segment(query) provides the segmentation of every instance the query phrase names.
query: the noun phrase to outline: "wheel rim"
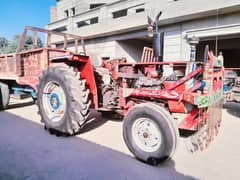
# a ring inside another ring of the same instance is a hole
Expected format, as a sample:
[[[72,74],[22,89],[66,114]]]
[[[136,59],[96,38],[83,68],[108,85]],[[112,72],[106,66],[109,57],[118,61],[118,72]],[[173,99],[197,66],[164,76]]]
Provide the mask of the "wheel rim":
[[[44,87],[43,92],[43,98],[42,96],[43,103],[43,107],[46,114],[50,121],[54,122],[58,122],[64,117],[66,110],[66,97],[63,89],[58,83],[53,81],[49,81]]]
[[[139,118],[133,123],[132,130],[132,136],[134,141],[138,147],[142,150],[146,152],[154,152],[160,147],[161,143],[162,140],[160,131],[158,126],[153,120],[146,118]]]

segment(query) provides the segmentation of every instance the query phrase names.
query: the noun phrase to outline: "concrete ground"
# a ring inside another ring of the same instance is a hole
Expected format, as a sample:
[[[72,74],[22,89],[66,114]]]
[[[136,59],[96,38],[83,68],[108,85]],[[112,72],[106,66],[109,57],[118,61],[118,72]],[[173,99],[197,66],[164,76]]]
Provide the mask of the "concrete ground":
[[[199,152],[192,154],[187,151],[185,145],[185,140],[181,138],[177,151],[172,160],[157,167],[150,166],[135,159],[128,150],[124,143],[122,136],[122,122],[120,121],[103,119],[99,114],[96,114],[96,118],[87,125],[83,133],[77,136],[68,138],[52,136],[45,130],[40,122],[40,118],[37,114],[37,107],[29,102],[19,105],[13,105],[7,110],[0,113],[0,180],[24,179],[31,180],[39,179],[42,180],[47,179],[56,180],[63,179],[76,180],[80,179],[115,180],[121,179],[125,180],[138,179],[154,180],[165,179],[212,179],[210,180],[240,179],[239,165],[240,159],[240,128],[240,104],[228,104],[223,111],[223,121],[219,134],[209,148],[203,152]]]

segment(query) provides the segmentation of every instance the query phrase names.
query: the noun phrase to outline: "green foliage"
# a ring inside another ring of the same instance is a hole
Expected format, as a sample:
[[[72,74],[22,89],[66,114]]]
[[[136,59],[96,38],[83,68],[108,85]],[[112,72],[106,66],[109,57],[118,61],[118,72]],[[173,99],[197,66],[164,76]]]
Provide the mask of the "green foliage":
[[[16,52],[17,46],[18,48],[18,43],[19,41],[21,36],[19,35],[15,35],[10,42],[5,38],[4,37],[0,37],[0,54],[5,54],[12,53]],[[33,45],[33,40],[32,36],[26,36],[24,46],[23,45],[24,50],[27,50],[32,49]],[[43,44],[40,38],[38,38],[38,42],[37,43],[38,47],[42,47],[43,45]]]
[[[9,42],[8,46],[5,47],[3,51],[5,54],[10,53],[14,53],[16,51],[18,43],[20,36],[21,35],[15,35],[12,40],[12,41]]]
[[[2,37],[0,37],[0,54],[4,52],[3,51],[8,45],[8,40],[6,38]]]
[[[8,40],[6,38],[2,37],[0,37],[0,48],[1,48],[8,45]]]
[[[32,36],[27,36],[25,40],[24,49],[27,50],[32,49],[33,45],[33,40]],[[43,45],[43,44],[40,38],[38,38],[37,42],[37,46],[40,47],[44,46]]]

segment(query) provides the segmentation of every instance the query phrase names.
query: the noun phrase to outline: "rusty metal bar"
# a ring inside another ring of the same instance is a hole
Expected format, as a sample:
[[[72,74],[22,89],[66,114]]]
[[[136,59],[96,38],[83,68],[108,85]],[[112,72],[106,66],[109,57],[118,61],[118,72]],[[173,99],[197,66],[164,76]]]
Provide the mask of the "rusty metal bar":
[[[86,37],[76,35],[72,34],[59,32],[55,31],[48,30],[40,28],[28,26],[26,26],[24,30],[24,32],[27,32],[29,30],[35,32],[35,31],[38,32],[47,33],[47,47],[51,47],[51,34],[56,35],[64,37],[64,47],[65,51],[67,49],[68,41],[75,41],[75,42],[75,46],[77,45],[78,46],[79,39],[80,41],[81,39],[82,50],[83,48],[84,53],[86,53],[85,45],[84,43],[84,39],[86,39]],[[22,47],[20,47],[19,46],[18,52],[22,50]],[[76,47],[75,48],[76,53],[77,52],[79,51],[76,51],[76,50],[78,47]],[[23,46],[24,42],[23,41],[22,46]],[[26,37],[22,38],[25,39],[25,38]],[[78,42],[76,43],[76,41]]]
[[[23,48],[27,33],[27,29],[24,29],[24,31],[22,35],[21,36],[19,41],[20,41],[16,50],[16,53],[20,52]]]
[[[38,47],[38,32],[37,31],[33,31],[33,45],[32,49],[34,49]]]
[[[51,33],[47,33],[47,47],[51,47]]]
[[[64,50],[68,49],[67,48],[67,38],[68,37],[64,36]]]
[[[75,53],[78,54],[78,39],[75,39]]]
[[[82,47],[84,53],[86,54],[86,49],[84,41],[84,39],[81,39],[81,43]]]
[[[54,31],[44,29],[35,27],[27,26],[26,25],[25,30],[27,30],[36,31],[46,33],[55,34],[61,36],[65,36],[69,38],[79,39],[83,39],[85,37],[80,36],[67,33],[65,33]]]

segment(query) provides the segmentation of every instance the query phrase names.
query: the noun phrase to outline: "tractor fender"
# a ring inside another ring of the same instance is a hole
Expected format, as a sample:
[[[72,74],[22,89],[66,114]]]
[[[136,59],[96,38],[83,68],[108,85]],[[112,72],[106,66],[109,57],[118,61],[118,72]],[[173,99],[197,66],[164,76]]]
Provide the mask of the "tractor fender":
[[[71,55],[67,55],[59,57],[55,57],[50,59],[50,64],[63,63],[64,63],[71,67],[77,67],[79,70],[80,77],[86,80],[86,84],[90,91],[90,95],[92,102],[92,108],[97,109],[98,109],[98,99],[96,81],[94,75],[94,71],[93,69],[92,62],[89,56],[83,55],[77,55],[69,54]]]

